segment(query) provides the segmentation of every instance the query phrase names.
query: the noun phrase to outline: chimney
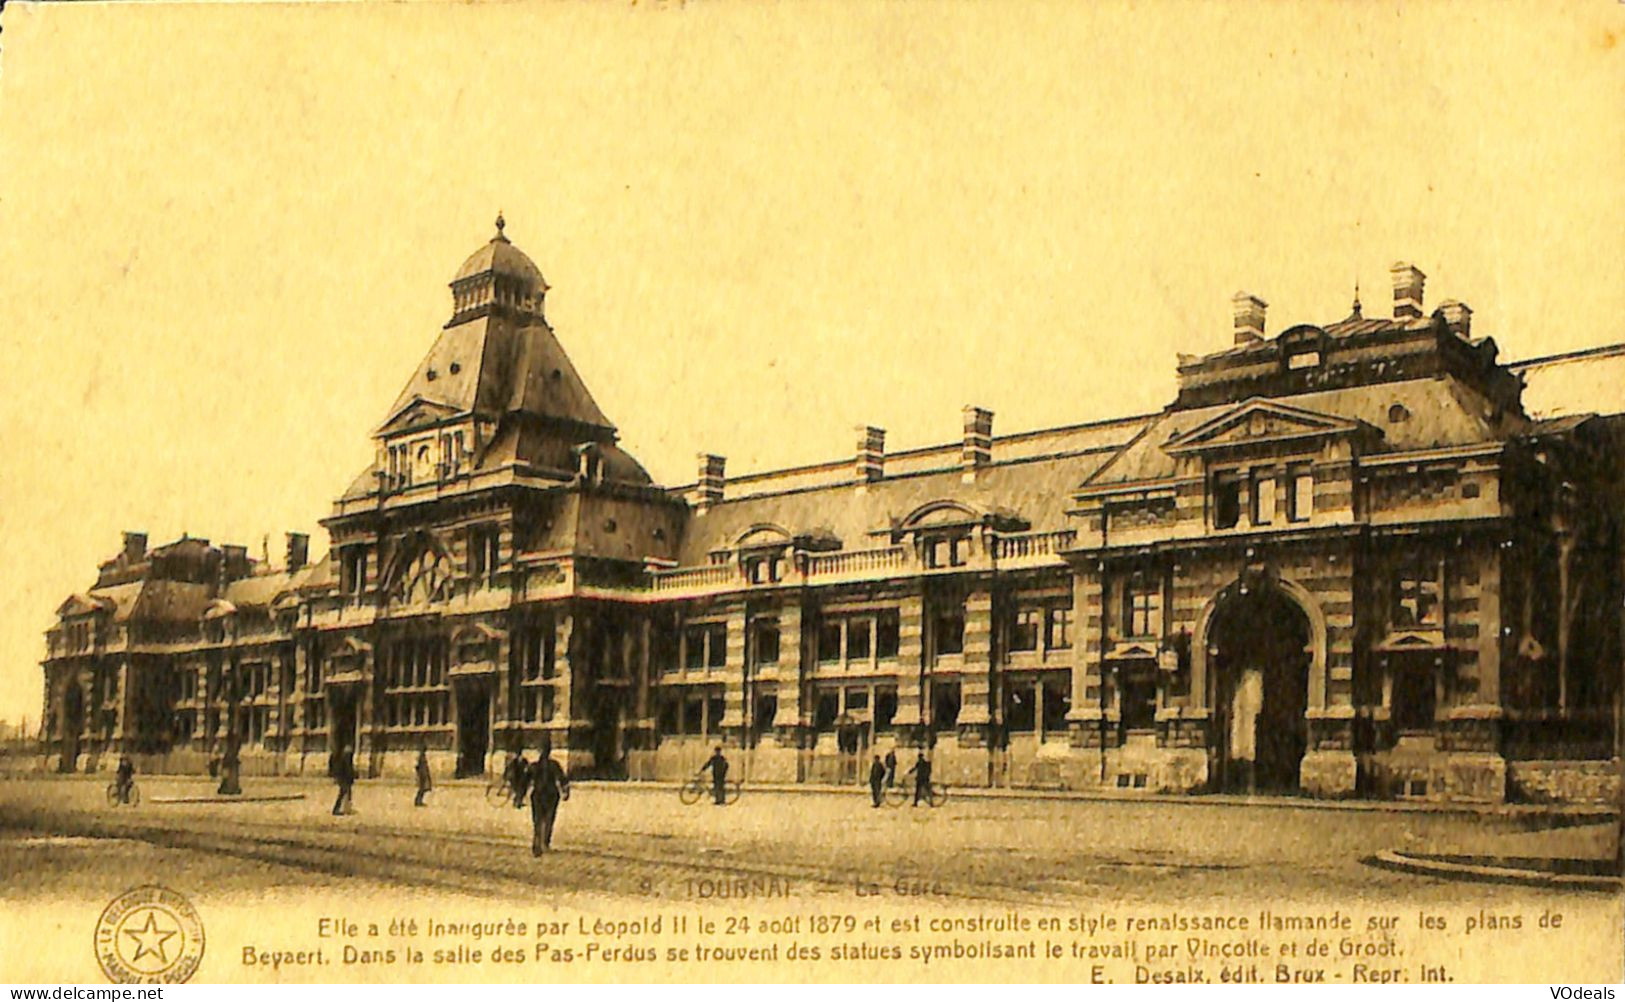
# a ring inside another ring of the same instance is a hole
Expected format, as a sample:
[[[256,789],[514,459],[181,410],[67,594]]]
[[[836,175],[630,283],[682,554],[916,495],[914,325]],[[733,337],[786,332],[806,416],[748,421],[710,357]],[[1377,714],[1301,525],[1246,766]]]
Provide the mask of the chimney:
[[[1445,325],[1449,331],[1466,340],[1470,335],[1472,311],[1466,304],[1453,300],[1442,301],[1435,313],[1442,317]]]
[[[292,572],[302,569],[308,561],[309,541],[308,534],[297,532],[286,532],[285,562],[287,571]]]
[[[858,436],[856,458],[856,478],[862,482],[872,482],[883,478],[885,430],[880,428],[871,426],[857,426]]]
[[[1423,294],[1426,275],[1417,268],[1406,262],[1395,262],[1390,270],[1393,279],[1394,297],[1393,315],[1395,319],[1416,319],[1423,315]]]
[[[963,409],[964,425],[964,433],[962,455],[962,465],[968,473],[988,464],[991,460],[993,411],[975,406],[967,406]]]
[[[226,581],[236,580],[248,576],[249,562],[246,546],[233,544],[223,544],[221,548],[223,559],[223,574]]]
[[[696,508],[702,512],[723,500],[725,480],[725,457],[702,453],[698,455],[699,467],[696,489]]]
[[[146,556],[148,537],[145,532],[133,532],[125,531],[123,535],[123,550],[122,555],[127,563],[136,563]]]
[[[1232,298],[1234,321],[1234,345],[1239,346],[1249,345],[1263,341],[1267,303],[1257,296],[1244,292],[1237,292]]]

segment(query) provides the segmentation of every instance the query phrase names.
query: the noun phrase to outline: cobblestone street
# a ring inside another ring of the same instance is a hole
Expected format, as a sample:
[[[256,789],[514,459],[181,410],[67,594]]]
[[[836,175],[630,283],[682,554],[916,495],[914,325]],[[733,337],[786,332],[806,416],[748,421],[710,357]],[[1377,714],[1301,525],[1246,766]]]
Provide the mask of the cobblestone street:
[[[246,795],[304,795],[303,799],[236,803],[162,803],[166,798],[207,796],[213,789],[203,780],[149,777],[140,782],[145,802],[133,809],[110,809],[98,780],[14,780],[0,785],[0,857],[7,896],[80,890],[95,895],[129,882],[125,867],[86,866],[87,857],[130,857],[131,866],[183,871],[192,880],[253,888],[344,879],[368,886],[405,886],[500,898],[558,892],[699,901],[765,892],[774,881],[798,895],[850,897],[878,895],[1065,905],[1099,899],[1145,903],[1257,900],[1322,902],[1348,899],[1468,904],[1485,898],[1485,886],[1388,872],[1361,862],[1379,849],[1399,848],[1442,853],[1603,857],[1612,853],[1612,824],[1565,824],[1541,813],[1326,808],[1286,800],[1247,805],[954,796],[941,808],[871,808],[864,793],[752,791],[733,806],[683,805],[671,789],[581,783],[562,809],[553,853],[539,862],[529,856],[529,813],[490,805],[478,784],[449,784],[435,791],[427,808],[415,809],[409,786],[360,783],[354,816],[331,817],[332,787],[312,781],[258,778],[245,782]],[[1535,890],[1497,887],[1494,896],[1537,895]],[[164,861],[170,855],[186,856],[184,867]]]

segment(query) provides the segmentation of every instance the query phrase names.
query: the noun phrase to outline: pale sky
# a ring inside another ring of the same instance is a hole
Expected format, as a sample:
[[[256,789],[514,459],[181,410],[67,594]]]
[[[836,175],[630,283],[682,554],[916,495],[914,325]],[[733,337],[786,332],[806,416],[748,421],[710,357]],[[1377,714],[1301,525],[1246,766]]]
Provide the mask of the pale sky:
[[[1388,315],[1390,262],[1410,259],[1428,274],[1427,308],[1453,297],[1475,308],[1474,328],[1516,359],[1625,338],[1625,4],[1573,4],[610,4],[6,5],[0,72],[0,339],[10,375],[0,417],[0,719],[39,718],[42,634],[62,598],[87,587],[126,529],[147,530],[155,546],[186,532],[280,554],[283,530],[321,532],[315,521],[371,456],[370,434],[451,311],[447,282],[504,211],[510,236],[547,275],[549,319],[626,446],[662,482],[690,482],[699,450],[725,454],[734,473],[850,455],[857,423],[885,426],[890,449],[957,439],[963,404],[990,406],[1000,433],[1157,409],[1171,399],[1174,353],[1214,351],[1230,343],[1230,295],[1243,288],[1269,300],[1269,331],[1345,316],[1357,278],[1368,315]]]

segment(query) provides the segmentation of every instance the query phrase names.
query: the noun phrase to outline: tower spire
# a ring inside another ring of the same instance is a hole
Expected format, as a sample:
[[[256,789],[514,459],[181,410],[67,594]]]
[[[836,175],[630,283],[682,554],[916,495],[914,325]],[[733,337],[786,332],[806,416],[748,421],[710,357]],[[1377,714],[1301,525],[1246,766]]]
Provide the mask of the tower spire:
[[[1362,318],[1362,305],[1360,300],[1359,283],[1358,277],[1356,277],[1354,283],[1354,292],[1352,306],[1352,318]]]

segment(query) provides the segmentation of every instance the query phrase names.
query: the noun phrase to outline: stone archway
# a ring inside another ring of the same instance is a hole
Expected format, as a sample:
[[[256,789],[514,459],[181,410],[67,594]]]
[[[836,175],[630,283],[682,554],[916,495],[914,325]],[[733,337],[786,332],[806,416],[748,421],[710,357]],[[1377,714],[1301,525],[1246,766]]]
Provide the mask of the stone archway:
[[[1214,766],[1213,777],[1216,788],[1235,791],[1295,792],[1300,788],[1299,770],[1308,746],[1308,710],[1324,699],[1318,672],[1324,662],[1324,628],[1308,595],[1296,595],[1290,583],[1259,579],[1237,582],[1221,592],[1204,612],[1197,637],[1205,695],[1213,720]]]

